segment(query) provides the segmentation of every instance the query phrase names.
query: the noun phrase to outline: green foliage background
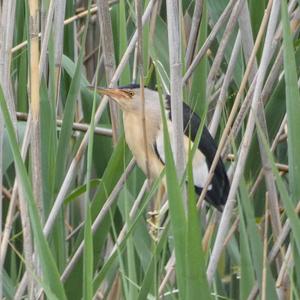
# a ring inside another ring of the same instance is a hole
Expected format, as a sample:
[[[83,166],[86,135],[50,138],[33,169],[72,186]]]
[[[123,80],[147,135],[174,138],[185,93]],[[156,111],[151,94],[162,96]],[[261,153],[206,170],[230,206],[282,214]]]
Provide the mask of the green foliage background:
[[[96,1],[65,1],[65,25],[56,23],[57,6],[51,21],[46,60],[40,83],[40,112],[41,196],[42,210],[37,207],[33,190],[35,157],[30,153],[31,141],[26,132],[30,107],[30,34],[28,1],[16,1],[11,47],[6,58],[10,62],[9,77],[13,105],[8,102],[7,91],[8,87],[1,78],[0,101],[2,126],[0,149],[2,164],[1,233],[1,289],[0,298],[11,299],[23,297],[36,300],[43,292],[48,299],[253,299],[300,299],[300,259],[300,223],[296,209],[299,205],[300,187],[300,101],[298,84],[299,58],[299,5],[297,1],[273,0],[273,8],[278,10],[270,62],[262,60],[265,48],[266,28],[260,32],[265,12],[271,7],[268,0],[245,0],[244,13],[249,16],[250,23],[240,17],[230,31],[226,25],[236,12],[232,9],[213,39],[209,40],[214,28],[231,0],[202,0],[202,10],[193,47],[193,60],[205,43],[211,43],[183,88],[184,99],[201,115],[204,123],[209,126],[219,101],[236,42],[240,33],[240,46],[225,93],[215,136],[218,144],[226,127],[232,129],[222,153],[231,180],[242,165],[238,163],[244,152],[242,142],[247,130],[253,93],[250,80],[258,80],[259,69],[266,64],[266,72],[262,82],[261,105],[255,117],[255,129],[246,146],[249,150],[236,193],[234,211],[227,216],[231,226],[224,244],[215,243],[221,217],[215,210],[204,207],[198,212],[192,182],[191,157],[187,169],[188,208],[185,210],[168,137],[165,134],[166,170],[162,176],[149,185],[140,169],[135,165],[121,129],[116,144],[112,139],[110,110],[105,101],[86,87],[90,83],[108,87],[100,26]],[[166,1],[156,0],[152,14],[143,27],[143,55],[145,84],[164,94],[170,90],[170,73]],[[108,1],[111,20],[115,62],[118,67],[136,30],[137,20],[134,0]],[[196,0],[181,0],[180,7],[182,74],[187,74],[186,55]],[[169,191],[169,210],[161,210],[157,226],[152,225],[153,200],[164,175]],[[243,21],[253,35],[253,42],[262,37],[256,53],[256,66],[245,87],[241,87],[249,61],[247,55],[253,49],[244,37]],[[138,80],[135,46],[115,84],[124,85]],[[40,0],[41,46],[45,35],[46,19],[52,4],[50,0]],[[214,247],[221,247],[222,253],[215,262],[217,269],[212,280],[207,280],[206,273]],[[207,80],[221,48],[226,34],[230,35],[216,73],[211,82]],[[61,202],[53,226],[44,230],[49,215],[59,198]],[[229,117],[240,88],[241,96],[232,124]],[[27,217],[32,238],[26,240],[24,234],[24,221]],[[63,29],[63,43],[57,46],[57,26]],[[28,151],[21,156],[22,143],[29,143]],[[56,65],[56,56],[61,47],[61,66]],[[143,0],[143,10],[151,1]],[[99,107],[104,108],[99,120]],[[31,248],[32,252],[26,257],[26,251]],[[275,185],[265,184],[270,179]],[[86,148],[81,145],[86,138]]]

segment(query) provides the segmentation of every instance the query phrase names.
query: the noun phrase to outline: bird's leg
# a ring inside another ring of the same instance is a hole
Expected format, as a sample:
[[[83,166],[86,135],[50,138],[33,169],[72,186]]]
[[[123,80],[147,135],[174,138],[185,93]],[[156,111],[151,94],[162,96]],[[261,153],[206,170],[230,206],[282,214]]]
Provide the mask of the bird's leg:
[[[150,225],[149,231],[152,238],[156,241],[158,238],[158,234],[160,227],[160,217],[159,213],[161,205],[161,203],[165,193],[165,187],[163,183],[159,185],[159,187],[155,197],[154,202],[152,206],[153,209],[152,210],[148,212],[149,216],[148,220],[147,220]]]

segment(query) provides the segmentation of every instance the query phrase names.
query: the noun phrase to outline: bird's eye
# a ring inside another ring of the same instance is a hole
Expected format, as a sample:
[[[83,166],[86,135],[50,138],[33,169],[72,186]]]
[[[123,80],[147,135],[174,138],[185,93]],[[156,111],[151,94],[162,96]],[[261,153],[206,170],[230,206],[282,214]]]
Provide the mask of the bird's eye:
[[[131,97],[132,97],[136,94],[132,91],[128,91],[128,95]]]

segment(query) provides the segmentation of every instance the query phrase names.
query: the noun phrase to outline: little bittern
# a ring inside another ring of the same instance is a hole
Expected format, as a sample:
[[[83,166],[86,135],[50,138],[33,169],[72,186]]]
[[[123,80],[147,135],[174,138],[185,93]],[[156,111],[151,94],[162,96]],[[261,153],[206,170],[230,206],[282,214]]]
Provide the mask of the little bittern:
[[[135,158],[137,163],[146,175],[147,173],[146,159],[148,158],[148,166],[149,176],[153,179],[159,176],[165,164],[165,155],[164,150],[162,122],[159,95],[157,91],[144,87],[145,119],[145,123],[147,138],[147,149],[144,144],[144,136],[142,112],[141,90],[139,85],[133,84],[125,87],[115,88],[96,88],[98,93],[111,97],[114,101],[118,103],[123,112],[123,118],[125,135],[126,141]],[[216,143],[205,126],[192,162],[193,170],[194,185],[196,193],[200,195],[207,179],[209,170],[217,150]],[[229,188],[229,183],[223,162],[219,158],[213,177],[206,194],[206,200],[218,209],[221,210],[227,199]],[[187,157],[190,145],[193,145],[201,122],[199,116],[191,110],[187,104],[183,103],[184,150]],[[168,120],[168,127],[172,150],[173,148],[173,142],[170,98],[168,94],[165,98],[165,107]]]

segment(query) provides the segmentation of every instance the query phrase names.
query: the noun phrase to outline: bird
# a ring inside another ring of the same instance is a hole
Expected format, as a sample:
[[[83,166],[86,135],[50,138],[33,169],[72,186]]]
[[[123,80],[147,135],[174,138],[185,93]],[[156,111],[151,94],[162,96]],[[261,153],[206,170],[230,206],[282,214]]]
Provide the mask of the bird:
[[[157,178],[161,173],[165,165],[164,141],[162,119],[160,101],[160,95],[157,90],[145,87],[143,91],[144,97],[144,122],[143,117],[142,90],[139,84],[132,84],[116,88],[92,87],[99,94],[108,96],[118,104],[123,113],[123,122],[126,142],[134,157],[138,165],[146,175],[153,179]],[[200,195],[208,177],[209,169],[215,156],[217,149],[217,145],[207,128],[204,126],[201,137],[192,161],[194,188],[197,195]],[[205,199],[208,203],[220,211],[222,211],[227,199],[229,188],[229,182],[224,164],[220,157],[217,164],[210,184],[209,184]],[[183,133],[184,149],[186,157],[191,146],[195,140],[199,128],[201,124],[201,118],[183,101]],[[170,138],[171,148],[174,154],[174,145],[172,132],[173,128],[171,113],[171,96],[166,94],[164,104],[168,129]],[[145,147],[144,130],[145,125],[147,148]]]

